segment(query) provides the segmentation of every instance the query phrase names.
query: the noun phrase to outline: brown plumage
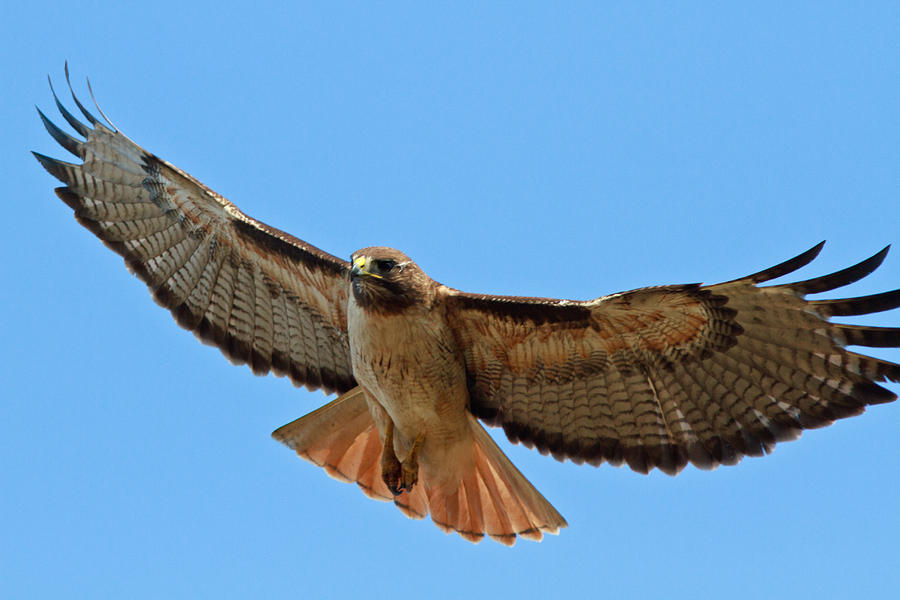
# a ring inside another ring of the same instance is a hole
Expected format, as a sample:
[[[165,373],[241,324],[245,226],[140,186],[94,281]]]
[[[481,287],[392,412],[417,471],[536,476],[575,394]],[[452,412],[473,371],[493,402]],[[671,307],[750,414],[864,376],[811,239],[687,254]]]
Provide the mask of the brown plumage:
[[[900,329],[830,323],[829,317],[859,315],[900,307],[900,290],[858,298],[809,301],[804,296],[833,290],[866,276],[884,260],[888,248],[852,267],[808,281],[759,287],[763,283],[792,272],[813,260],[823,244],[775,267],[725,283],[646,288],[585,301],[468,294],[436,283],[402,252],[384,247],[365,248],[344,261],[249,217],[186,173],[137,146],[112,126],[93,117],[72,94],[90,126],[79,121],[56,99],[61,115],[84,140],[67,134],[40,114],[49,134],[82,162],[76,165],[36,154],[43,167],[66,185],[55,190],[81,223],[121,256],[178,323],[255,373],[275,372],[309,388],[341,393],[337,399],[272,434],[336,478],[357,483],[369,497],[393,501],[411,518],[430,516],[438,526],[475,542],[487,535],[505,544],[556,532],[567,523],[501,452],[476,419],[502,427],[509,438],[562,460],[627,465],[643,474],[655,468],[673,475],[690,463],[706,469],[771,452],[776,444],[897,397],[877,383],[900,380],[900,365],[847,350],[845,346],[900,347]]]

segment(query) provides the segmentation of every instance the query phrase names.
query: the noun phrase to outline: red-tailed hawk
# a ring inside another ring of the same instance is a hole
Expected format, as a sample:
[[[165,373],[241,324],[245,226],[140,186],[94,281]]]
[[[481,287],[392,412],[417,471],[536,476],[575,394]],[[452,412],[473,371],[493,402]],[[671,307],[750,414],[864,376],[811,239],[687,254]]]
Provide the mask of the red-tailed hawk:
[[[438,526],[475,542],[487,535],[509,545],[519,536],[536,540],[567,525],[563,518],[511,463],[477,421],[502,426],[509,439],[576,463],[626,465],[644,474],[655,468],[674,476],[690,462],[704,470],[771,452],[777,442],[797,438],[803,430],[862,413],[866,405],[893,401],[897,396],[875,382],[900,381],[900,365],[850,351],[845,346],[900,347],[900,329],[830,323],[829,317],[865,314],[900,307],[900,290],[851,299],[806,300],[804,296],[833,290],[866,276],[884,260],[887,248],[853,267],[811,280],[759,287],[812,261],[823,244],[770,269],[720,284],[655,286],[584,301],[468,294],[433,281],[406,254],[384,247],[365,248],[345,261],[253,219],[183,171],[139,147],[107,122],[97,120],[72,96],[90,126],[70,114],[53,93],[62,116],[84,140],[68,134],[39,114],[51,136],[83,162],[74,164],[35,154],[42,165],[66,185],[55,190],[81,223],[117,252],[179,324],[257,374],[273,372],[308,388],[341,394],[336,400],[274,432],[273,436],[338,479],[357,483],[370,497],[392,500],[410,517],[430,516]]]

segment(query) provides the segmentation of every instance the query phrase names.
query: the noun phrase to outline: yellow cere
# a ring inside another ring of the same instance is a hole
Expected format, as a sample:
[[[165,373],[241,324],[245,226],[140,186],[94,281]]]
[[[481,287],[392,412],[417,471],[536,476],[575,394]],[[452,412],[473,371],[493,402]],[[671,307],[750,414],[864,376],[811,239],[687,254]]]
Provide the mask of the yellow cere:
[[[376,278],[383,279],[381,275],[373,272],[367,268],[368,259],[364,256],[360,256],[353,261],[353,265],[359,269],[362,274]]]

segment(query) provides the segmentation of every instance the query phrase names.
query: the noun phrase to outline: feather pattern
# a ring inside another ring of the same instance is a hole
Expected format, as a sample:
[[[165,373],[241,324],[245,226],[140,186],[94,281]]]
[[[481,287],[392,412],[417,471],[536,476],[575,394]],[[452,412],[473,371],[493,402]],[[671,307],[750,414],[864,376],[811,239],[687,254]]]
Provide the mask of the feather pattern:
[[[181,170],[140,148],[111,125],[95,118],[73,94],[73,99],[90,126],[67,111],[54,92],[54,99],[63,117],[84,140],[80,140],[58,128],[38,109],[41,120],[52,137],[82,162],[76,165],[35,153],[37,160],[66,187],[56,188],[57,195],[74,210],[76,219],[126,260],[126,265],[146,283],[156,301],[171,311],[177,322],[220,350],[235,364],[247,364],[257,375],[269,372],[290,377],[294,384],[327,391],[346,391],[355,385],[350,363],[346,324],[347,275],[349,264],[283,232],[248,217],[228,201]]]
[[[771,452],[777,444],[897,397],[878,383],[900,380],[900,365],[848,350],[845,346],[900,347],[900,329],[831,323],[829,317],[861,315],[900,307],[900,290],[847,299],[806,300],[805,296],[837,289],[867,276],[884,261],[888,248],[857,264],[822,277],[761,287],[814,261],[824,242],[793,258],[751,275],[714,285],[691,284],[645,288],[585,301],[467,294],[436,283],[402,252],[378,246],[357,251],[352,265],[253,218],[181,170],[142,149],[122,134],[98,107],[99,120],[71,93],[86,124],[66,109],[53,90],[56,107],[77,136],[65,132],[38,110],[47,131],[79,164],[34,154],[47,171],[66,185],[55,192],[74,211],[76,219],[120,255],[179,324],[257,374],[272,372],[309,388],[342,393],[336,400],[274,432],[273,436],[339,480],[355,483],[371,498],[391,500],[410,518],[430,517],[440,527],[475,543],[487,536],[511,546],[519,536],[536,540],[567,525],[563,518],[511,463],[475,419],[502,426],[507,436],[563,461],[622,464],[645,474],[655,468],[674,475],[690,463],[707,470]]]
[[[449,317],[465,356],[472,413],[491,424],[502,425],[508,437],[560,459],[578,462],[624,464],[644,474],[654,468],[674,475],[689,462],[706,469],[771,452],[777,442],[798,438],[802,429],[820,427],[862,412],[866,405],[893,401],[897,396],[876,383],[900,380],[900,365],[846,350],[845,346],[900,347],[900,329],[830,323],[829,316],[865,314],[900,307],[900,290],[858,298],[806,301],[803,296],[839,288],[868,275],[885,259],[887,248],[858,264],[832,274],[795,283],[761,287],[757,284],[785,275],[815,259],[822,243],[800,255],[759,273],[717,285],[689,285],[646,288],[584,302],[475,295],[445,288]]]
[[[356,483],[369,498],[385,501],[391,500],[409,518],[422,519],[430,514],[436,525],[447,533],[455,532],[468,541],[477,543],[486,536],[511,547],[519,537],[538,541],[547,533],[557,534],[560,528],[567,526],[565,520],[513,465],[479,423],[471,416],[466,416],[473,436],[473,464],[458,483],[446,488],[446,482],[433,481],[423,472],[421,483],[412,490],[393,496],[381,478],[381,457],[383,448],[375,422],[367,407],[363,389],[357,387],[322,407],[273,432],[273,437],[293,449],[301,457],[324,469],[330,476],[343,482]]]

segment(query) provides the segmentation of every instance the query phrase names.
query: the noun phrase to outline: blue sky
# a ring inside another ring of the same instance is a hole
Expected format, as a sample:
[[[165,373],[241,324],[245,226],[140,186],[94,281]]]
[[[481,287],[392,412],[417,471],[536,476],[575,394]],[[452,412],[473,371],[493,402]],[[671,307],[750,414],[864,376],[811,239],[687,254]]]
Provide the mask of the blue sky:
[[[321,3],[171,3],[22,3],[6,6],[0,29],[5,180],[0,299],[4,307],[0,415],[0,595],[7,597],[358,597],[367,591],[380,595],[666,598],[847,597],[893,597],[900,584],[895,540],[900,532],[900,405],[886,405],[778,447],[773,455],[709,473],[688,468],[677,478],[563,464],[504,442],[503,449],[571,523],[562,535],[508,549],[487,541],[475,547],[332,479],[269,438],[269,432],[327,401],[280,379],[255,377],[177,327],[115,255],[77,224],[28,150],[65,157],[41,126],[32,105],[53,112],[46,74],[60,87],[66,58],[80,93],[88,74],[103,110],[131,139],[193,174],[252,215],[340,256],[376,243],[404,249],[435,279],[463,290],[582,299],[647,285],[731,279],[771,265],[828,239],[822,257],[798,276],[812,277],[853,263],[900,239],[900,50],[897,3],[722,6],[568,3],[565,10],[537,3]],[[852,297],[900,286],[900,248],[869,278],[845,290]],[[900,326],[898,310],[856,322]],[[874,352],[898,362],[900,351]]]

